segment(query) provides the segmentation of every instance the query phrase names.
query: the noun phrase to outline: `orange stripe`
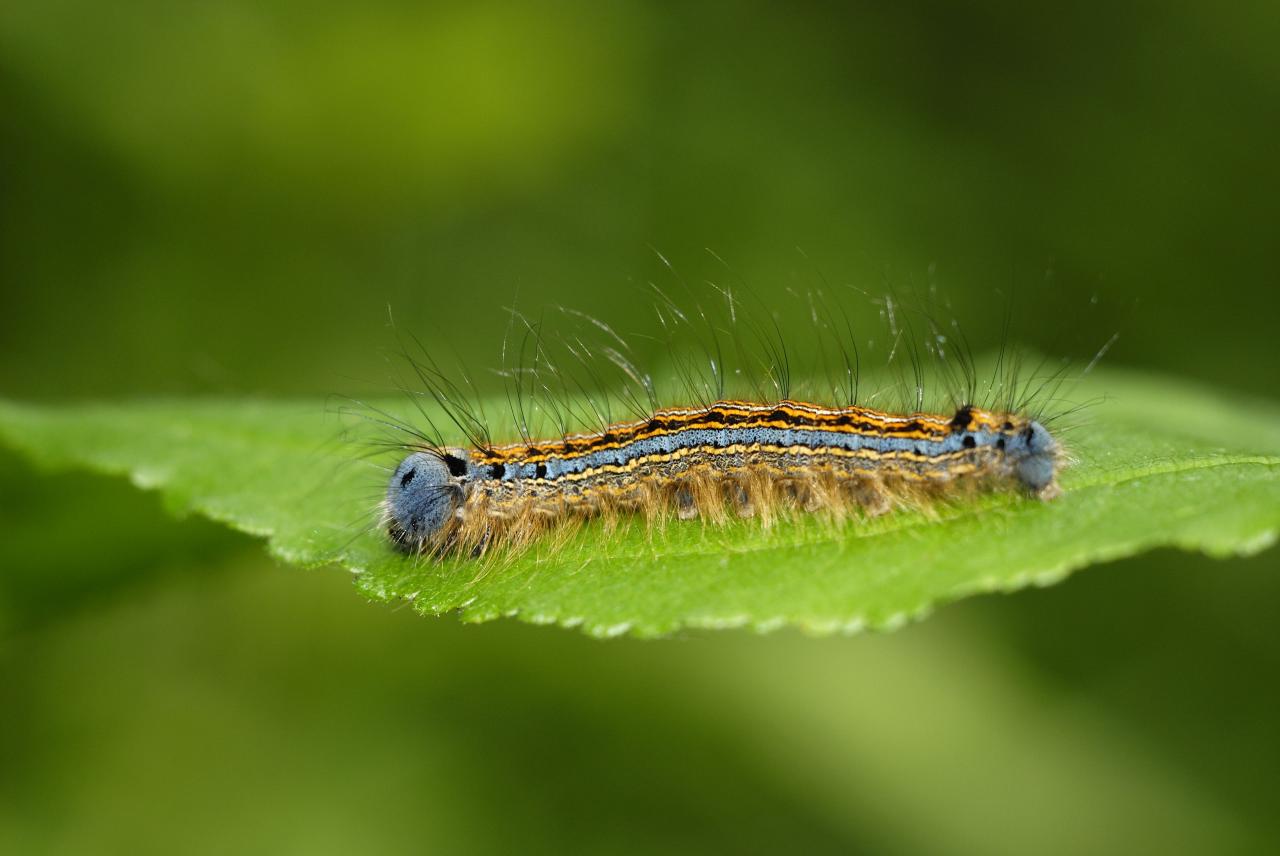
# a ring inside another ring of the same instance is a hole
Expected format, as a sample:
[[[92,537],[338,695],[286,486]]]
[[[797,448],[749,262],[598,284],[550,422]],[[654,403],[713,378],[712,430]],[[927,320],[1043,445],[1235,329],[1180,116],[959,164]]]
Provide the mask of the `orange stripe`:
[[[863,407],[831,408],[804,402],[784,401],[771,405],[731,400],[700,408],[674,408],[659,410],[648,420],[616,423],[599,432],[569,435],[562,439],[508,444],[473,451],[473,461],[487,465],[515,462],[536,463],[551,457],[570,460],[604,450],[615,449],[638,441],[698,429],[749,428],[808,429],[851,434],[925,440],[941,439],[953,430],[953,417],[936,414],[918,414],[895,415]],[[1023,420],[1016,417],[969,407],[970,420],[966,428],[994,431],[1009,423],[1021,424]]]

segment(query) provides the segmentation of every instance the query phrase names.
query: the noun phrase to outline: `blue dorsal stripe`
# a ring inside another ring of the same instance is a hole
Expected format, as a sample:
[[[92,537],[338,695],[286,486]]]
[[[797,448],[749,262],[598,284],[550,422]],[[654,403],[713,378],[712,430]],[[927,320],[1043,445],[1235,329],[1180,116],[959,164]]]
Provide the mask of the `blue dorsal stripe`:
[[[735,445],[781,447],[830,448],[850,451],[869,450],[879,453],[912,452],[929,457],[957,452],[964,448],[965,438],[972,438],[974,448],[995,446],[1002,438],[1011,443],[1009,434],[985,431],[952,433],[939,440],[930,440],[797,428],[754,428],[695,428],[638,440],[612,449],[605,449],[569,458],[551,456],[538,464],[509,463],[504,469],[502,480],[537,478],[553,479],[608,465],[622,465],[638,458],[670,454],[678,450],[706,446],[722,448]],[[545,466],[545,476],[540,476],[537,469]]]

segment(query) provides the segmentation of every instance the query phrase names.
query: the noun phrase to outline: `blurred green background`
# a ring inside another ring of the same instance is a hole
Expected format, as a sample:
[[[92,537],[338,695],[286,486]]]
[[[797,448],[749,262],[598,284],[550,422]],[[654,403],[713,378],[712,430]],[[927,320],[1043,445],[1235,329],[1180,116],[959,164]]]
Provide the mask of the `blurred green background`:
[[[0,6],[0,395],[34,401],[165,395],[307,395],[388,390],[386,306],[403,328],[446,341],[468,364],[493,365],[509,304],[563,303],[617,320],[645,312],[644,282],[667,277],[654,247],[690,282],[728,275],[708,247],[767,300],[832,281],[872,290],[927,285],[982,307],[996,290],[1023,296],[1017,339],[1050,350],[1064,329],[1085,328],[1092,343],[1121,331],[1111,364],[1173,373],[1245,394],[1275,396],[1277,371],[1280,23],[1274,4],[954,4],[376,3],[10,0]],[[1166,551],[1093,570],[1053,589],[968,601],[896,634],[839,639],[699,633],[663,643],[603,642],[511,622],[472,627],[361,603],[342,573],[272,567],[257,542],[200,520],[172,521],[154,498],[119,482],[80,474],[42,474],[5,452],[0,466],[0,852],[634,852],[1274,852],[1279,842],[1278,554],[1220,563]],[[974,342],[998,341],[999,312],[964,317]]]

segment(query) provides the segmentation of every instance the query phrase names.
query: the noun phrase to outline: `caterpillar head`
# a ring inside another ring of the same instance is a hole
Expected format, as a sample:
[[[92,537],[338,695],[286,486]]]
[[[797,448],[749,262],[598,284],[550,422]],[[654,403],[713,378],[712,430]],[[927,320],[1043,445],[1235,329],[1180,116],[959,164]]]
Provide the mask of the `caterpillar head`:
[[[1014,464],[1017,478],[1027,489],[1043,499],[1051,499],[1058,494],[1055,477],[1060,455],[1060,447],[1049,432],[1038,422],[1032,421],[1027,424],[1009,441],[1008,452],[1011,460]]]
[[[458,450],[416,451],[408,455],[395,470],[388,485],[384,505],[389,524],[389,534],[398,545],[410,550],[422,550],[444,534],[465,498],[464,486],[467,482],[468,464],[465,453]]]

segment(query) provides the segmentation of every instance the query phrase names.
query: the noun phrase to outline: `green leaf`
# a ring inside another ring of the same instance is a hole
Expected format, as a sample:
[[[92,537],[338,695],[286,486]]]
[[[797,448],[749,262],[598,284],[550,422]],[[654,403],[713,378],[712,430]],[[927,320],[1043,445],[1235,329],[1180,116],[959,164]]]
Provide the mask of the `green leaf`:
[[[545,544],[503,566],[458,559],[439,564],[398,554],[371,524],[387,472],[337,440],[341,428],[320,402],[187,401],[42,407],[0,402],[0,437],[49,467],[80,467],[128,475],[138,487],[160,490],[171,509],[197,512],[267,539],[274,555],[299,565],[340,564],[355,571],[358,589],[377,601],[409,600],[423,613],[457,612],[474,622],[511,614],[528,621],[580,627],[594,635],[663,635],[684,627],[774,627],[791,623],[819,633],[893,627],[924,614],[934,605],[975,593],[1051,584],[1078,568],[1168,545],[1217,557],[1254,553],[1274,543],[1280,526],[1280,408],[1270,403],[1227,398],[1187,384],[1112,371],[1097,373],[1075,391],[1080,398],[1103,397],[1064,438],[1077,462],[1060,477],[1065,494],[1047,505],[1008,492],[949,504],[928,512],[900,512],[837,526],[807,517],[765,530],[753,519],[716,527],[688,521],[652,533],[636,522],[610,534],[591,524],[554,549]]]

